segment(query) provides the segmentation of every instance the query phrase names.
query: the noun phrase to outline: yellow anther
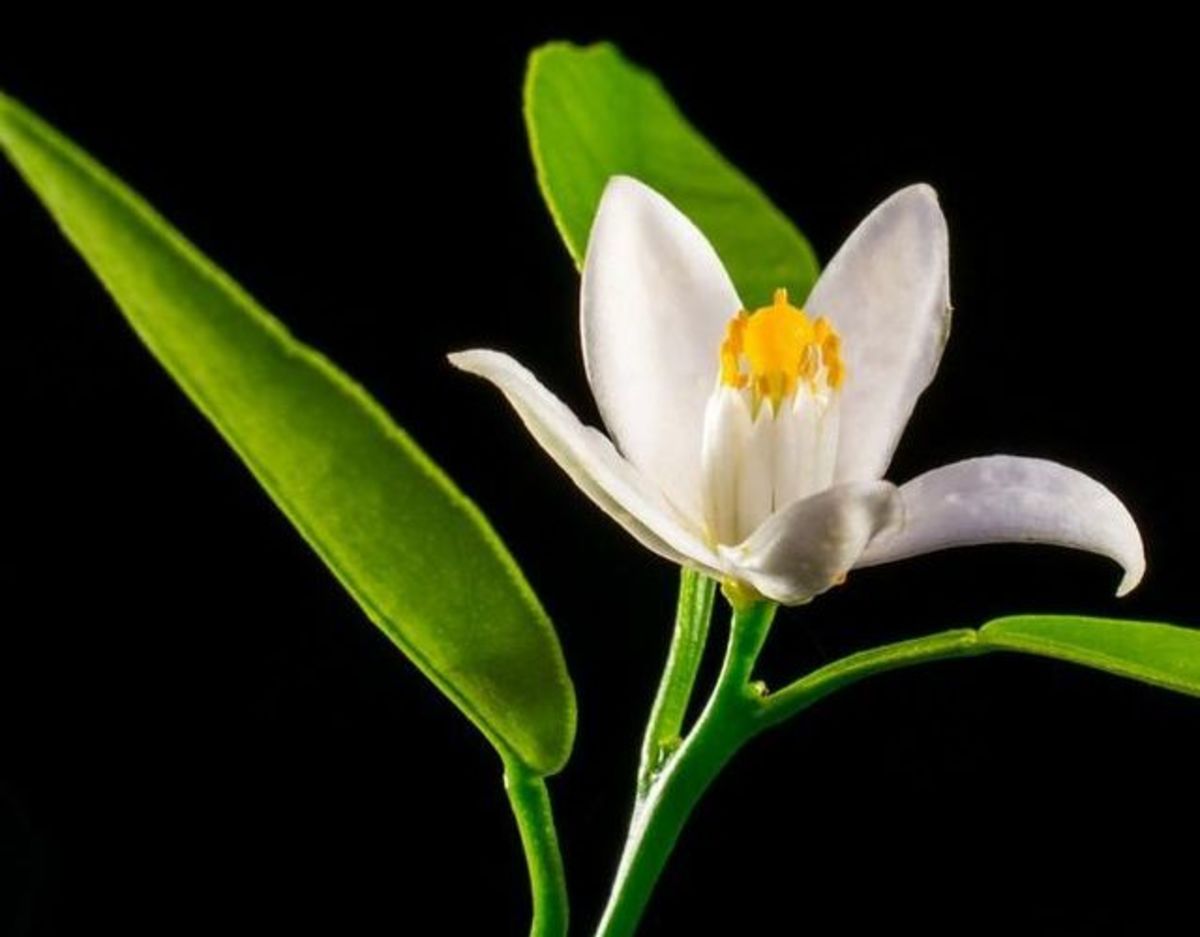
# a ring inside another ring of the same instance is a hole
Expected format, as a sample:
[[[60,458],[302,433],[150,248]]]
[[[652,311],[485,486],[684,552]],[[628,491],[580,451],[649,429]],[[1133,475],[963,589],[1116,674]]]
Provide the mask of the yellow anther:
[[[767,398],[776,410],[783,399],[792,395],[802,380],[815,390],[819,384],[835,389],[844,382],[845,370],[840,354],[840,339],[830,322],[823,317],[812,323],[803,310],[789,304],[786,288],[774,291],[772,305],[757,309],[753,314],[740,310],[729,322],[720,349],[721,380],[725,385],[737,388],[751,387],[756,406]]]
[[[840,354],[841,342],[840,337],[826,318],[821,316],[814,324],[814,335],[815,343],[819,346],[821,359],[826,369],[826,379],[829,386],[834,389],[839,388],[844,380],[845,376],[845,367]]]
[[[739,361],[743,350],[743,337],[748,316],[745,311],[739,311],[727,324],[725,337],[720,347],[721,381],[726,385],[740,388],[746,386],[747,378],[740,371]]]

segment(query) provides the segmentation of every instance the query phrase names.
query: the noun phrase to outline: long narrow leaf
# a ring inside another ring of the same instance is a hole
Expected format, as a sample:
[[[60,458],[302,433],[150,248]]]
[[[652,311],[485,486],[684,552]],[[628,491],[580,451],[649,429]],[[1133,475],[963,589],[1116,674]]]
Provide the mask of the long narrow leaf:
[[[130,190],[64,137],[17,103],[0,95],[0,145],[112,296],[141,339],[246,463],[256,478],[375,623],[478,726],[505,757],[518,759],[536,774],[552,773],[563,766],[573,742],[575,715],[573,691],[551,623],[512,558],[480,512],[360,387],[320,354],[299,342]]]

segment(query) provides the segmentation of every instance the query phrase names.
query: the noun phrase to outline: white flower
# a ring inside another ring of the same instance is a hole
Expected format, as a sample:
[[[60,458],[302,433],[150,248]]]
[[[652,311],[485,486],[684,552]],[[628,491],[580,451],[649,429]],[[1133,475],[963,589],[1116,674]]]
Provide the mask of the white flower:
[[[900,190],[876,208],[847,239],[799,310],[780,289],[770,304],[749,315],[713,248],[697,228],[662,196],[630,177],[613,177],[603,194],[588,246],[582,280],[581,329],[587,377],[613,440],[585,425],[516,361],[495,351],[473,350],[449,356],[454,365],[491,380],[506,396],[534,436],[585,493],[643,544],[664,557],[785,604],[801,603],[843,580],[849,570],[954,546],[1009,541],[1055,543],[1108,556],[1125,568],[1118,595],[1135,588],[1145,569],[1141,537],[1129,512],[1107,488],[1076,470],[1048,461],[1002,455],[966,460],[933,470],[899,487],[882,479],[917,399],[936,371],[949,328],[948,237],[935,192],[923,184]]]

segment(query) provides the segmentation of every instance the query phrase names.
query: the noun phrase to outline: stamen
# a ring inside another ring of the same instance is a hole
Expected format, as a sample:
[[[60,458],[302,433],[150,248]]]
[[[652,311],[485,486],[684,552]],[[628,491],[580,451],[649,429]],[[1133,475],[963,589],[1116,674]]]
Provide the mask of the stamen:
[[[763,400],[770,400],[773,410],[777,411],[782,401],[793,396],[801,380],[813,390],[839,388],[845,379],[845,367],[840,355],[840,338],[829,321],[823,317],[812,322],[804,311],[790,304],[786,288],[774,292],[772,305],[757,309],[753,314],[741,309],[729,322],[719,351],[722,383],[735,388],[751,388],[755,413]]]
[[[726,334],[720,348],[721,381],[728,386],[739,388],[744,387],[747,382],[746,376],[740,372],[739,360],[742,354],[744,330],[748,315],[744,310],[739,312],[727,323]]]

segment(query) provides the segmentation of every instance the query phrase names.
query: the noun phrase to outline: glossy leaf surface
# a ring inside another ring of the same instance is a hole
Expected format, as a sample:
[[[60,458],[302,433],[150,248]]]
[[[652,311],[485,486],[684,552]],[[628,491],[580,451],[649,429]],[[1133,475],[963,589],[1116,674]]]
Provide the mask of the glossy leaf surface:
[[[525,89],[526,124],[541,190],[572,257],[581,264],[599,198],[609,177],[620,174],[631,175],[662,193],[706,234],[729,272],[745,305],[752,307],[768,304],[774,288],[787,287],[795,297],[806,297],[818,275],[818,265],[808,242],[780,210],[687,121],[653,74],[630,63],[610,43],[583,47],[556,41],[535,50],[529,61]]]
[[[1071,616],[1026,616],[1001,617],[980,628],[978,642],[984,647],[1018,651],[1065,660],[1181,692],[1200,696],[1200,629],[1157,623]]]
[[[300,342],[122,183],[25,108],[0,95],[0,145],[108,291],[144,343],[244,461],[261,484],[378,627],[483,731],[506,759],[517,759],[536,775],[561,769],[571,749],[575,723],[574,693],[552,625],[521,572],[482,514],[365,391],[320,354]]]

